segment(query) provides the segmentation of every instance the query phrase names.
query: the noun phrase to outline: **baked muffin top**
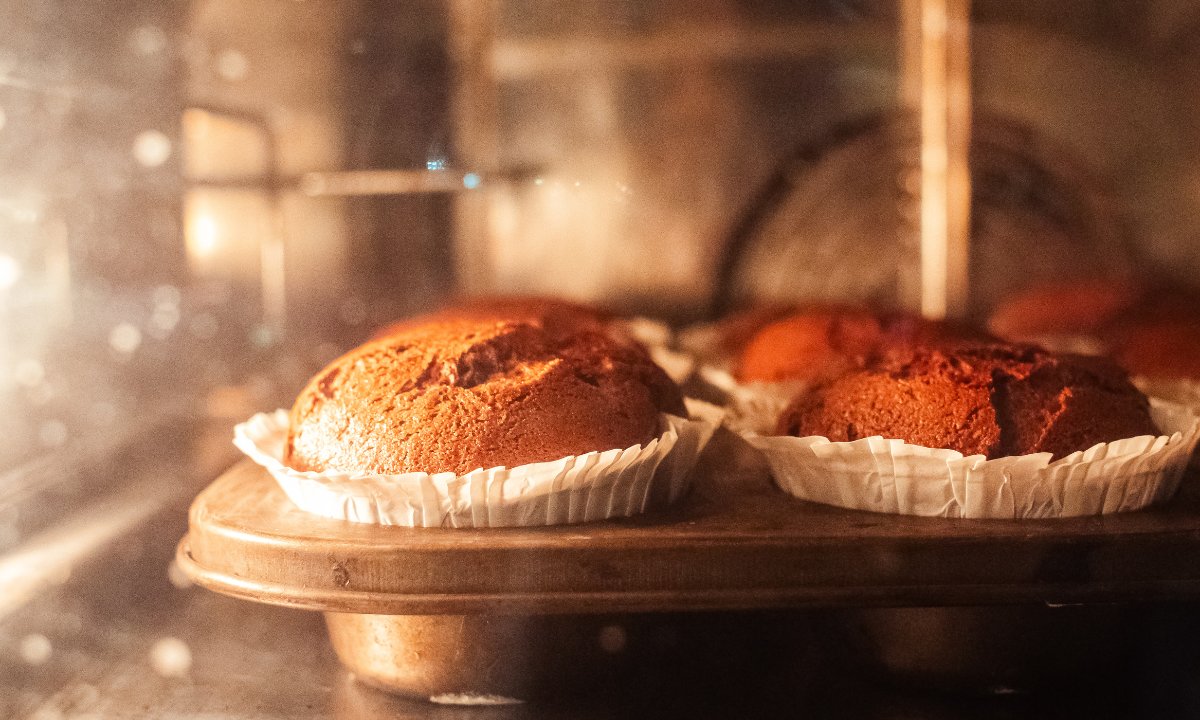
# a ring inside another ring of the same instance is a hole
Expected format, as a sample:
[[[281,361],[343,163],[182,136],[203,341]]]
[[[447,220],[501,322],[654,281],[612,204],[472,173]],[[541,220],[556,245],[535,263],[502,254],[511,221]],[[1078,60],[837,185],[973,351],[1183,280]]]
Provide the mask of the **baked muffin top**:
[[[292,469],[393,474],[416,472],[464,474],[479,468],[508,467],[647,443],[657,436],[660,411],[687,416],[679,389],[644,351],[587,326],[571,332],[551,332],[532,321],[463,321],[419,325],[362,346],[333,362],[310,382],[292,407],[284,461]]]
[[[780,416],[777,433],[798,436],[821,435],[832,441],[849,441],[877,435],[927,447],[952,449],[967,455],[983,454],[989,458],[1047,452],[1057,459],[1102,442],[1159,433],[1149,414],[1149,400],[1130,382],[1126,373],[1113,361],[1099,357],[1051,354],[1037,347],[994,343],[962,343],[894,349],[865,369],[853,371],[798,396]]]
[[[901,311],[879,311],[864,307],[835,305],[810,305],[796,308],[789,314],[764,324],[746,339],[738,355],[735,373],[742,382],[756,381],[775,382],[786,380],[826,381],[850,370],[860,368],[893,349],[965,341],[995,340],[982,331],[954,322],[929,320],[913,313]]]

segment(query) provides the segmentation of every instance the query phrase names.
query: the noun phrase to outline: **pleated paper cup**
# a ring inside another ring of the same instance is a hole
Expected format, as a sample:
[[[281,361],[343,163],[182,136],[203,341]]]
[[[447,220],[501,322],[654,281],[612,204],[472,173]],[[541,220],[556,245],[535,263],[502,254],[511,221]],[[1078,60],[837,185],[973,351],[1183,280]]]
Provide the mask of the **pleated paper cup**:
[[[640,316],[630,318],[610,321],[610,325],[616,328],[619,333],[635,340],[650,354],[652,360],[675,382],[682,385],[692,376],[696,368],[696,361],[690,354],[673,349],[674,341],[674,333],[669,325],[660,321]]]
[[[1200,381],[1184,378],[1177,378],[1173,379],[1136,377],[1132,380],[1145,394],[1189,407],[1196,415],[1200,416]],[[1191,457],[1189,468],[1200,473],[1200,450],[1195,450]]]
[[[1173,496],[1200,437],[1200,415],[1188,406],[1151,397],[1151,416],[1164,435],[1135,437],[1097,445],[1052,462],[1052,453],[1041,453],[988,460],[982,455],[965,456],[953,450],[927,448],[877,436],[849,442],[832,442],[820,436],[805,437],[746,435],[746,440],[765,455],[779,487],[797,498],[841,507],[885,513],[956,518],[1025,519],[1096,515],[1140,509]]]
[[[1200,382],[1189,379],[1171,379],[1134,377],[1133,382],[1145,393],[1150,396],[1155,397],[1177,404],[1187,406],[1200,416]]]
[[[688,490],[691,468],[722,419],[723,411],[715,406],[688,399],[689,418],[660,415],[660,436],[646,444],[509,468],[480,469],[464,475],[418,472],[394,475],[328,472],[299,472],[282,464],[288,426],[287,410],[258,414],[235,428],[235,445],[272,475],[291,500],[303,510],[327,517],[358,522],[415,527],[471,528],[556,525],[630,516],[673,502]]]
[[[807,383],[798,380],[774,382],[764,382],[758,381],[742,383],[735,379],[728,371],[712,366],[700,366],[697,372],[700,378],[723,394],[725,411],[724,424],[732,431],[741,435],[753,434],[766,435],[774,433],[779,415],[798,394],[806,389]]]

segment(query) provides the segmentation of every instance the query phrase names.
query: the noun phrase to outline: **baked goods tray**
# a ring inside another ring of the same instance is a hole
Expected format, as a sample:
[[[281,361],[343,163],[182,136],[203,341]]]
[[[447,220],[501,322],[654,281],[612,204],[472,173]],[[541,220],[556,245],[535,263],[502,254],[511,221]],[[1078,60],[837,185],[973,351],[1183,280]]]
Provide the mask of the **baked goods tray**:
[[[795,500],[775,488],[764,465],[735,438],[719,431],[700,462],[691,493],[672,508],[639,517],[551,527],[486,529],[403,528],[327,519],[296,509],[265,470],[247,460],[233,467],[195,498],[189,532],[178,545],[177,562],[197,583],[221,593],[267,603],[332,612],[395,615],[446,614],[533,614],[858,606],[931,606],[1030,603],[1064,604],[1200,598],[1200,475],[1188,474],[1176,499],[1148,510],[1104,516],[1028,521],[960,520],[887,515],[839,509]]]

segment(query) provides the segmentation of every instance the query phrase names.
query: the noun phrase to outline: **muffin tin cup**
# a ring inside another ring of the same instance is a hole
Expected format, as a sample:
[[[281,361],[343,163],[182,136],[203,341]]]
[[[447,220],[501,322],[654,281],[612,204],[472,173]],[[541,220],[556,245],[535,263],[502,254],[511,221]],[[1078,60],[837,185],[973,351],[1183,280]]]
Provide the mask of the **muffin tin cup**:
[[[235,445],[256,462],[267,469],[298,508],[323,516],[351,521],[415,527],[505,527],[567,524],[634,515],[670,503],[684,494],[689,484],[689,472],[724,415],[721,409],[703,402],[688,400],[689,419],[663,414],[660,418],[660,436],[646,445],[591,453],[512,468],[480,469],[464,475],[413,473],[395,475],[296,471],[282,464],[289,418],[286,410],[258,414],[235,428]]]
[[[563,681],[560,664],[555,661],[573,653],[583,642],[577,637],[582,631],[557,616],[434,615],[380,615],[325,612],[325,618],[334,652],[359,681],[383,690],[413,698],[454,705],[504,705],[524,702],[546,692],[543,685]]]
[[[1017,519],[1083,516],[1136,510],[1173,497],[1200,437],[1200,418],[1191,407],[1151,397],[1151,415],[1166,435],[1144,436],[1103,443],[1052,462],[1050,452],[987,460],[983,455],[964,456],[956,451],[923,447],[875,436],[850,442],[831,442],[823,437],[764,436],[750,432],[743,435],[748,443],[764,454],[779,487],[797,498],[841,507],[885,513],[957,518]]]

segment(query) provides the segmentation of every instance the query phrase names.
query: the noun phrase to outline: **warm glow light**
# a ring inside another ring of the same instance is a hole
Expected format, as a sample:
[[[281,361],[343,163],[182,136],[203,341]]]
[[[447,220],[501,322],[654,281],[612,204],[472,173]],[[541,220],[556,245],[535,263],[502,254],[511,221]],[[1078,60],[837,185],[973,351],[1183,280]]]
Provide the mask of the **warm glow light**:
[[[904,7],[904,49],[901,96],[904,105],[919,116],[921,133],[920,174],[920,310],[929,318],[960,317],[966,312],[970,199],[970,182],[967,160],[970,132],[970,94],[968,21],[970,0],[906,0]]]
[[[184,229],[188,263],[192,271],[201,276],[235,277],[249,281],[262,280],[262,263],[275,260],[274,254],[269,255],[273,215],[268,193],[258,189],[193,188],[188,190],[184,199]]]
[[[181,678],[186,677],[192,664],[192,657],[189,646],[182,640],[171,637],[161,639],[154,644],[150,652],[150,662],[156,672],[165,677],[172,677]]]
[[[98,503],[91,509],[65,519],[62,523],[22,544],[19,548],[0,557],[0,620],[29,601],[39,596],[48,585],[62,582],[69,577],[71,567],[165,506],[171,499],[170,494],[153,484],[137,486],[110,501]]]
[[[0,253],[0,290],[6,289],[13,286],[20,278],[21,274],[21,269],[19,263],[13,258],[6,254]]]
[[[194,257],[199,258],[207,257],[213,254],[217,246],[217,229],[214,220],[206,215],[198,215],[191,225],[186,242],[189,254]]]
[[[219,54],[216,60],[216,70],[218,75],[230,82],[240,81],[246,77],[250,68],[249,60],[243,53],[234,49],[228,49]]]
[[[150,168],[161,166],[170,157],[172,150],[171,140],[164,134],[156,130],[147,130],[139,134],[135,139],[133,150],[134,157],[142,166]]]
[[[20,647],[21,658],[31,665],[38,665],[42,664],[48,660],[53,650],[51,643],[44,635],[38,634],[31,634],[26,636],[21,640]]]
[[[262,128],[250,122],[204,111],[198,108],[188,108],[183,112],[180,139],[183,170],[186,176],[193,179],[263,178],[271,163],[269,142]]]
[[[109,343],[112,348],[119,353],[126,355],[132,354],[140,345],[142,340],[141,331],[134,325],[127,323],[117,324],[110,332],[109,337]]]

